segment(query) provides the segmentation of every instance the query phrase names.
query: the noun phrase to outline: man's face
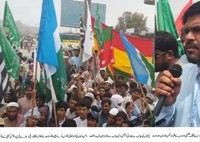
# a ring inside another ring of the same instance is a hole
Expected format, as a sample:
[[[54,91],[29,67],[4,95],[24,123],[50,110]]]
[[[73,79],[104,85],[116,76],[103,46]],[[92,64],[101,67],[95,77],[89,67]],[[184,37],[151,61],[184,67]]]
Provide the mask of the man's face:
[[[108,124],[112,125],[115,124],[115,120],[116,120],[114,115],[110,114],[108,116]]]
[[[99,89],[99,95],[101,99],[102,99],[105,93],[105,89],[104,88],[100,88],[102,89]]]
[[[87,119],[87,127],[96,127],[98,123],[95,119]]]
[[[57,107],[56,112],[58,119],[61,119],[65,117],[65,108],[58,108]]]
[[[29,99],[31,99],[33,94],[33,89],[31,87],[27,87],[29,88],[26,88],[25,93],[26,97]]]
[[[132,99],[134,100],[139,99],[140,93],[135,91],[133,92],[132,93]]]
[[[82,107],[81,105],[80,109],[80,113],[79,114],[80,118],[84,120],[85,119],[86,119],[89,112],[89,111],[86,107]]]
[[[181,37],[184,47],[187,58],[189,62],[197,64],[200,64],[199,62],[200,60],[200,13],[199,15],[195,15],[187,19],[187,21],[185,25],[183,25],[183,27],[181,31]]]
[[[43,99],[41,98],[36,98],[36,104],[38,107],[39,108],[45,105],[43,104],[45,103]]]
[[[124,121],[125,120],[121,117],[116,117],[116,123],[118,127],[122,127],[121,126]]]
[[[158,72],[168,69],[169,65],[169,63],[167,61],[165,54],[166,53],[159,50],[155,50],[155,71]]]
[[[11,94],[6,94],[4,97],[4,101],[7,103],[11,102],[12,96],[11,98]]]
[[[108,104],[110,103],[104,103],[102,106],[102,112],[105,113],[109,113],[109,112],[111,108],[112,107]]]
[[[8,107],[6,112],[7,114],[8,119],[11,121],[16,120],[17,119],[18,109],[19,108],[13,107]]]
[[[79,55],[79,50],[74,50],[74,55],[77,56]]]
[[[104,86],[105,90],[105,91],[109,91],[111,88],[111,84],[106,82]]]
[[[77,104],[77,101],[73,100],[70,100],[69,103],[69,108],[72,110],[74,110]]]

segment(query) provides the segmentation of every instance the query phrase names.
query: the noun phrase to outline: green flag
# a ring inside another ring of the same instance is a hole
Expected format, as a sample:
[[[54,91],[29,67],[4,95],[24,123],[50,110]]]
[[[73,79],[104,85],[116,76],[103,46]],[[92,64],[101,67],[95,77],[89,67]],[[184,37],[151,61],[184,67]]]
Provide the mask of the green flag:
[[[14,79],[18,79],[19,77],[19,73],[21,68],[19,59],[16,53],[12,47],[11,47],[10,43],[6,37],[2,30],[2,28],[0,28],[0,44],[2,51],[5,63],[7,69],[8,75],[14,78]]]
[[[36,87],[37,89],[36,88],[37,92],[46,94],[46,88],[44,79],[42,71],[40,69],[40,77],[38,81],[37,79],[37,85]]]
[[[96,33],[96,38],[100,49],[102,49],[104,45],[104,37],[103,33],[102,26],[100,19],[99,9],[99,5],[97,3],[96,17],[95,24],[94,28]]]
[[[60,100],[60,101],[64,99],[65,95],[66,85],[67,83],[66,70],[64,62],[62,48],[60,48],[59,52],[57,54],[59,64],[59,68],[57,69],[56,74],[55,72],[52,76],[52,80],[53,84],[57,99]],[[51,93],[49,89],[45,90],[47,91],[47,96],[46,100],[48,103],[51,99],[52,94],[51,96],[50,93]]]
[[[177,32],[174,20],[171,10],[168,0],[159,0],[157,3],[157,30],[160,31],[165,31],[170,33],[177,39],[178,43],[178,50],[179,56],[183,55],[184,51],[183,50],[183,46]]]
[[[11,44],[16,46],[19,47],[20,45],[20,33],[16,25],[15,21],[8,5],[7,0],[5,3],[4,12],[3,23],[3,27],[4,27],[8,28],[9,32],[9,36]]]

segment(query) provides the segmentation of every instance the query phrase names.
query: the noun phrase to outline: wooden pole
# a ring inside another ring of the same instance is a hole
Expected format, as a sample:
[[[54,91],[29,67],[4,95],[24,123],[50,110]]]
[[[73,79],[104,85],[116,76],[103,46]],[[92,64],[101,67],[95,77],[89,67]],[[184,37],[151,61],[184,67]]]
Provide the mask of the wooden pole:
[[[33,89],[32,102],[31,116],[31,118],[33,118],[33,113],[35,105],[35,101],[36,91],[37,77],[37,73],[38,63],[36,60],[35,65],[35,70],[34,83]],[[33,120],[34,119],[32,119],[32,120]]]

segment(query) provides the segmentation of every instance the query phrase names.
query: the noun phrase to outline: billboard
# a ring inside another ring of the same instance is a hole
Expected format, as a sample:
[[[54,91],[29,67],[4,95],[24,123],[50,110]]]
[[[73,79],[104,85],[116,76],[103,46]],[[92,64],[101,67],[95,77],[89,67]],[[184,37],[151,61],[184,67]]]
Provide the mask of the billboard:
[[[65,27],[72,27],[77,28],[79,27],[80,19],[80,13],[84,18],[84,3],[83,1],[65,0],[61,0],[61,17],[60,26]],[[99,6],[99,13],[101,18],[101,22],[105,23],[106,13],[106,5],[104,4],[98,4]],[[96,17],[96,15],[97,3],[91,3],[91,16]]]

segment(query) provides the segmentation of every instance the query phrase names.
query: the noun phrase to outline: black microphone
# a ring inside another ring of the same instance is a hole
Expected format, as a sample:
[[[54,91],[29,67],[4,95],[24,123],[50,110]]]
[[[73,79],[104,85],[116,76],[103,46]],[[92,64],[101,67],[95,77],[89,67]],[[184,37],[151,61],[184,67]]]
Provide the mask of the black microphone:
[[[181,76],[182,72],[182,67],[180,65],[176,64],[175,64],[171,66],[169,70],[169,71],[172,75],[172,76],[176,78]],[[166,98],[166,96],[160,96],[160,98],[154,110],[155,117],[156,116],[158,116],[159,115],[162,108],[165,100]]]

